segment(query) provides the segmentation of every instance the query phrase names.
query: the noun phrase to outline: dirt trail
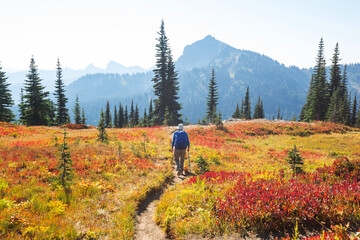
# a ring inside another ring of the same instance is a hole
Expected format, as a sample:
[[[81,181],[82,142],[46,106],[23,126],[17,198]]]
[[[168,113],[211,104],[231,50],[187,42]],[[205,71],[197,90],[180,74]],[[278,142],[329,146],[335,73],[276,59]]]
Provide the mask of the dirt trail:
[[[168,185],[162,190],[157,192],[150,196],[147,200],[140,208],[138,214],[136,218],[135,239],[138,240],[161,240],[166,239],[165,232],[156,224],[154,219],[157,203],[161,196],[168,187],[175,185],[184,181],[186,177],[184,176],[177,177],[177,173],[175,170],[175,166],[173,166],[173,173],[174,177]],[[173,132],[175,128],[169,128],[169,137],[171,137]]]

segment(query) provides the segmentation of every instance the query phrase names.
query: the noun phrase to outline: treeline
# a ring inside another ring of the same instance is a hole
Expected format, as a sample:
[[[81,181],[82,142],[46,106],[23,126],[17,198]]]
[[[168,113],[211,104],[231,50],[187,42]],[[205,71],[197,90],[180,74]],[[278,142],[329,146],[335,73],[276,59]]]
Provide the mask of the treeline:
[[[102,108],[100,115],[103,113],[104,117],[104,128],[115,128],[136,127],[148,127],[156,125],[156,120],[154,117],[153,104],[153,100],[150,100],[149,107],[147,111],[146,107],[143,112],[143,116],[140,116],[138,105],[134,103],[132,99],[130,107],[126,105],[119,104],[114,106],[114,110],[112,111],[108,100],[105,109],[105,113]],[[165,113],[165,121],[168,121],[170,119],[166,119],[169,115],[169,113]]]
[[[16,121],[21,124],[30,126],[37,125],[53,126],[58,125],[62,125],[70,122],[70,118],[69,111],[67,107],[68,98],[65,95],[65,86],[63,80],[61,64],[60,64],[59,58],[57,62],[55,86],[55,90],[54,95],[56,100],[55,104],[49,97],[50,93],[44,90],[45,88],[42,84],[42,80],[39,75],[37,66],[33,57],[31,57],[29,70],[25,80],[24,85],[21,89],[21,93],[19,106],[19,119]],[[2,67],[0,64],[0,121],[9,122],[15,121],[15,116],[11,109],[14,104],[9,88],[10,84],[7,81],[6,73],[2,71]],[[85,124],[86,119],[84,109],[81,108],[77,97],[74,109],[75,118],[74,121],[78,124]]]
[[[307,122],[314,121],[329,121],[353,126],[360,127],[360,115],[358,109],[356,95],[352,98],[351,93],[348,93],[346,65],[341,70],[340,63],[340,53],[338,43],[336,44],[330,69],[330,78],[328,82],[326,71],[326,62],[324,54],[324,42],[321,37],[313,75],[312,75],[306,101],[298,120]]]

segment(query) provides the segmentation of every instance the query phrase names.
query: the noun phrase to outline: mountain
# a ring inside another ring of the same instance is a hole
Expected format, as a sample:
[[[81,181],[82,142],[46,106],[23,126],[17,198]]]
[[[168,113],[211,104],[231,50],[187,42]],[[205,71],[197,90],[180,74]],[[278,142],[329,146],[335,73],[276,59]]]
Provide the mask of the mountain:
[[[220,52],[225,50],[225,49],[229,48],[234,51],[235,49],[224,43],[215,39],[215,38],[208,34],[205,38],[185,47],[183,53],[176,62],[176,66],[178,70],[182,71],[186,71],[190,70],[194,68],[198,68],[205,67],[220,54]]]
[[[66,86],[78,79],[82,76],[89,74],[103,73],[132,74],[136,73],[145,72],[146,70],[138,66],[127,67],[118,63],[114,61],[110,61],[105,69],[100,68],[96,67],[92,64],[90,64],[85,68],[76,70],[67,68],[63,68],[63,80]],[[15,72],[11,72],[7,73],[9,83],[11,83],[10,89],[12,92],[13,98],[17,103],[20,98],[20,90],[23,85],[26,78],[27,71],[19,71]],[[56,76],[56,70],[54,66],[54,70],[43,70],[39,69],[39,74],[41,79],[43,79],[43,84],[48,91],[54,91],[54,88]]]

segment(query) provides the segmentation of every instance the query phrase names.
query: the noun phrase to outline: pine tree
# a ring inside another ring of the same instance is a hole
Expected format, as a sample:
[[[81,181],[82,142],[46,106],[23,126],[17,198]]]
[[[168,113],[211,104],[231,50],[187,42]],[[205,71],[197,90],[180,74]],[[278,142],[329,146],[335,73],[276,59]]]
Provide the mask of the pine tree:
[[[242,99],[240,111],[240,117],[241,119],[245,118],[244,107],[244,99]]]
[[[42,80],[39,76],[38,70],[33,57],[32,56],[30,63],[30,68],[28,74],[26,75],[27,79],[25,81],[24,87],[25,93],[23,97],[24,117],[23,115],[24,120],[27,125],[49,125],[49,106],[46,99],[49,95],[49,92],[44,91],[45,87],[41,85]]]
[[[136,103],[134,114],[134,119],[133,123],[134,121],[134,126],[135,126],[139,125],[139,121],[140,119],[138,106]]]
[[[130,112],[129,115],[129,119],[130,127],[134,127],[135,124],[134,123],[135,112],[133,103],[133,99],[131,102]]]
[[[14,120],[14,115],[11,109],[9,109],[13,106],[14,102],[12,99],[11,92],[9,89],[10,84],[7,81],[6,73],[2,71],[2,67],[0,63],[0,122],[10,122]]]
[[[56,116],[56,109],[55,105],[52,100],[48,99],[46,99],[46,103],[48,111],[47,110],[48,116],[48,120],[47,118],[48,123],[47,124],[48,126],[52,126],[57,125]]]
[[[74,115],[74,120],[75,124],[80,124],[82,123],[81,118],[81,110],[79,100],[77,95],[76,98],[76,99],[73,111]]]
[[[300,154],[296,147],[296,145],[293,146],[295,147],[288,152],[288,157],[289,158],[285,159],[290,165],[294,175],[299,173],[303,172],[303,168],[304,163],[303,159]]]
[[[148,120],[147,114],[147,110],[148,109],[144,108],[144,112],[142,121],[142,125],[145,127],[149,126],[148,125],[147,119]]]
[[[102,143],[103,142],[107,142],[108,140],[108,136],[106,131],[105,120],[105,115],[102,109],[101,108],[100,116],[100,120],[98,126],[99,135],[98,136]]]
[[[175,66],[171,52],[170,48],[169,46],[168,55],[168,61],[167,78],[167,82],[165,90],[166,90],[166,101],[170,116],[170,120],[169,125],[176,125],[183,121],[181,119],[181,114],[178,112],[181,110],[181,106],[179,102],[178,103],[179,98],[178,93],[179,89],[178,74],[176,70],[175,71]]]
[[[355,94],[352,106],[351,119],[351,124],[349,125],[354,126],[355,126],[356,122],[357,110],[357,101],[356,94]]]
[[[244,115],[245,119],[251,119],[251,104],[249,92],[249,87],[248,85],[244,100]]]
[[[163,125],[168,126],[171,120],[170,118],[171,116],[170,117],[170,113],[167,106],[166,108],[164,118]]]
[[[111,116],[110,109],[109,101],[107,101],[105,113],[105,127],[108,128],[110,127],[110,121],[111,123],[110,116]]]
[[[282,116],[281,118],[280,106],[278,107],[277,118],[279,120],[281,120]]]
[[[175,66],[173,62],[171,52],[168,43],[168,39],[166,36],[164,26],[164,21],[162,20],[161,24],[158,39],[157,37],[158,42],[156,45],[156,62],[154,72],[154,76],[152,80],[154,83],[154,94],[158,98],[154,100],[155,108],[153,112],[154,122],[156,124],[162,124],[164,120],[166,107],[167,107],[172,120],[171,124],[179,123],[181,115],[179,113],[181,106],[177,101],[179,97],[178,97],[177,93],[179,89],[178,84],[177,72],[175,70]]]
[[[150,127],[152,125],[153,115],[153,110],[152,99],[150,99],[149,107],[148,118],[148,119],[147,121]]]
[[[129,123],[129,118],[128,114],[127,105],[125,106],[124,117],[124,127],[127,127]]]
[[[114,111],[114,117],[113,126],[114,128],[118,128],[119,127],[118,124],[118,117],[117,108],[115,104]]]
[[[55,86],[55,90],[54,95],[56,99],[56,121],[58,125],[62,125],[66,123],[67,123],[68,115],[69,115],[68,110],[66,107],[68,100],[65,95],[65,87],[64,83],[62,79],[62,70],[61,65],[59,59],[57,61],[56,77]]]
[[[119,107],[119,113],[118,122],[118,126],[119,128],[123,128],[124,126],[124,110],[122,105],[120,102]]]
[[[340,59],[339,56],[339,50],[338,43],[336,43],[336,45],[333,56],[332,60],[332,64],[330,70],[330,74],[329,93],[330,98],[333,94],[340,86],[342,78],[341,75],[341,71],[339,63]]]
[[[324,120],[329,105],[328,84],[326,78],[326,63],[324,55],[324,45],[322,37],[319,44],[318,56],[317,54],[316,64],[314,68],[314,73],[311,79],[309,88],[306,102],[304,106],[303,115],[301,115],[302,119],[307,122],[315,120]]]
[[[238,102],[237,101],[236,109],[232,116],[234,118],[240,118],[240,114],[241,115]]]
[[[263,112],[262,102],[260,97],[259,95],[258,100],[255,106],[253,117],[253,119],[257,119],[264,118],[263,114],[264,110]]]
[[[261,113],[260,118],[265,118],[265,114],[263,104],[263,100],[261,100],[260,107]]]
[[[61,156],[59,167],[59,181],[62,186],[63,187],[66,194],[70,193],[70,189],[74,173],[74,171],[72,167],[73,163],[71,157],[70,150],[69,152],[69,147],[66,141],[67,137],[66,136],[66,130],[64,130],[64,134],[63,143],[59,148]]]
[[[207,100],[207,112],[206,110],[207,116],[205,117],[209,120],[208,121],[213,123],[215,119],[216,115],[218,100],[217,83],[216,85],[214,69],[213,67],[211,77],[209,84]]]
[[[84,108],[82,108],[81,113],[81,123],[85,125],[86,123],[86,119],[85,112]]]
[[[339,102],[340,100],[339,107],[339,122],[343,124],[349,125],[350,123],[351,113],[350,115],[351,107],[351,96],[349,97],[347,86],[347,66],[345,65],[344,67],[343,74],[340,85],[339,89],[340,93],[339,92],[340,97]]]

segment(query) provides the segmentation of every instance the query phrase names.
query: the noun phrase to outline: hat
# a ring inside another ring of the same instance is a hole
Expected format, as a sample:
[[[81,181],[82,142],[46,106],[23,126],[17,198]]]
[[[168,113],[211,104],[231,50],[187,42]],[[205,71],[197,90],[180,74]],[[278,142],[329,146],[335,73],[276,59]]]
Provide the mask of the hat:
[[[183,124],[179,124],[177,129],[179,130],[183,130],[184,128]]]

